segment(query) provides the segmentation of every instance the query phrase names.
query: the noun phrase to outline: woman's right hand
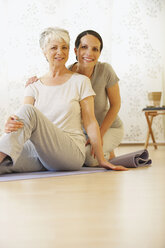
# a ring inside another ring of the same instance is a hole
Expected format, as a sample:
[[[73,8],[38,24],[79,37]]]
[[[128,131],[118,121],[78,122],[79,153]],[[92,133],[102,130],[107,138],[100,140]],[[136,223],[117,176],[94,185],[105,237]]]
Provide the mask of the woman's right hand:
[[[5,133],[8,133],[16,131],[21,128],[22,128],[24,124],[20,121],[19,122],[19,118],[17,116],[13,115],[14,116],[10,116],[7,121],[5,125]]]
[[[115,165],[105,160],[104,161],[100,163],[100,166],[108,170],[122,171],[126,171],[129,169],[124,166],[120,165]]]
[[[26,87],[31,84],[32,84],[37,81],[38,81],[38,80],[37,76],[32,76],[34,77],[29,78],[25,85],[25,87]]]

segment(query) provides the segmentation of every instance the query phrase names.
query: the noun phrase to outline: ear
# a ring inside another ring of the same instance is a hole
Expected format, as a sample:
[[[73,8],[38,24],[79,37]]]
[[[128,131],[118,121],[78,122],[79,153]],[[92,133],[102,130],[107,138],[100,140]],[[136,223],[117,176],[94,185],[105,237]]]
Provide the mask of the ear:
[[[74,48],[75,55],[77,56],[77,48]]]
[[[77,62],[78,60],[78,54],[77,56],[78,53],[77,48],[74,48],[74,50],[76,57]]]

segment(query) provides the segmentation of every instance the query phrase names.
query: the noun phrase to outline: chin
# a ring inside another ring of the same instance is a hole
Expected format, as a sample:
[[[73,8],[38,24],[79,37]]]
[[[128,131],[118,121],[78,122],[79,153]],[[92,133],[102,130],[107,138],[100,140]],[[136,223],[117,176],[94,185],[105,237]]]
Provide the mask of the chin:
[[[95,62],[92,61],[92,62],[83,61],[83,64],[87,66],[94,65],[95,65]]]

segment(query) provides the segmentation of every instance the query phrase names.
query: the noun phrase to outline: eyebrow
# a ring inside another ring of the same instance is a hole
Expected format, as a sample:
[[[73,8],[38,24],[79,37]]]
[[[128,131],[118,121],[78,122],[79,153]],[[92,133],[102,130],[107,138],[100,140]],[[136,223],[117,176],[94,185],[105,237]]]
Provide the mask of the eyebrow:
[[[79,43],[84,46],[84,45],[88,46],[88,44],[84,43]],[[99,46],[97,45],[95,45],[92,47],[99,48]]]

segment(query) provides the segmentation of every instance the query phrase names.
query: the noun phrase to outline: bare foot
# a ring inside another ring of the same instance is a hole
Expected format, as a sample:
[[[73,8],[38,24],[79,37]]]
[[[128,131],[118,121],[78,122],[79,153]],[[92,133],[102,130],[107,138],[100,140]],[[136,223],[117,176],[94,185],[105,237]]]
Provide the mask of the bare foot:
[[[116,157],[114,151],[114,149],[111,153],[110,151],[110,155],[109,159],[115,158]]]
[[[2,162],[7,155],[4,153],[0,152],[0,164]]]

